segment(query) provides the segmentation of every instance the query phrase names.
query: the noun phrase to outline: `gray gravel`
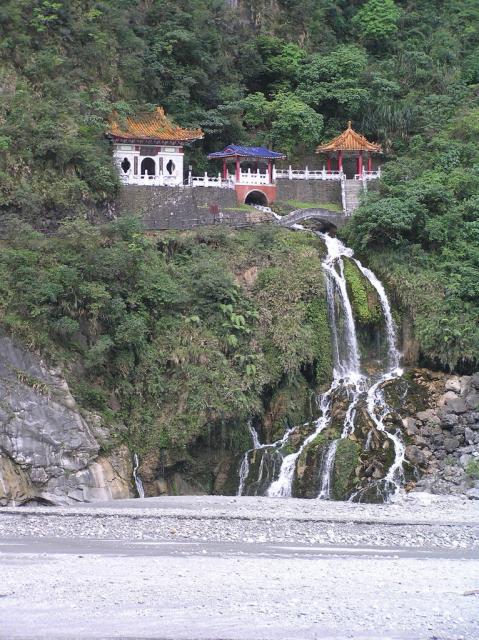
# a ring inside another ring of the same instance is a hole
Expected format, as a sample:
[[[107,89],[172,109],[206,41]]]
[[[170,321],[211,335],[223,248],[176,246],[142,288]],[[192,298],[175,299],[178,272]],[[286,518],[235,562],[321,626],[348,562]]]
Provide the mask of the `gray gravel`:
[[[71,508],[25,508],[0,510],[0,638],[162,638],[170,640],[264,640],[310,639],[415,640],[477,640],[479,636],[479,510],[476,502],[419,496],[391,505],[355,505],[294,500],[211,497],[159,498]]]
[[[413,497],[396,504],[382,505],[358,505],[345,503],[259,498],[231,498],[220,496],[190,497],[116,501],[106,506],[4,509],[0,511],[0,536],[51,536],[103,539],[170,540],[260,542],[304,542],[319,544],[394,546],[463,549],[479,549],[479,503],[455,498]]]

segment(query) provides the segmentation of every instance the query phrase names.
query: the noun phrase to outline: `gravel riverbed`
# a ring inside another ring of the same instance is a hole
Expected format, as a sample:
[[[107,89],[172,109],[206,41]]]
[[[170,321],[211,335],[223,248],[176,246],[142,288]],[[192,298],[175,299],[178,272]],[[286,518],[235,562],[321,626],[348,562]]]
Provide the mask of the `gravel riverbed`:
[[[97,539],[140,540],[194,540],[240,542],[305,542],[327,544],[394,546],[441,548],[479,549],[479,503],[455,498],[438,498],[420,494],[388,505],[370,505],[288,499],[248,498],[235,498],[220,496],[169,497],[140,500],[124,500],[113,503],[76,507],[34,508],[11,508],[0,510],[0,536],[69,537]]]
[[[479,640],[479,505],[472,501],[416,495],[388,505],[358,505],[311,501],[258,498],[198,497],[161,498],[59,508],[10,508],[0,510],[0,639],[145,638],[171,640],[344,640]]]

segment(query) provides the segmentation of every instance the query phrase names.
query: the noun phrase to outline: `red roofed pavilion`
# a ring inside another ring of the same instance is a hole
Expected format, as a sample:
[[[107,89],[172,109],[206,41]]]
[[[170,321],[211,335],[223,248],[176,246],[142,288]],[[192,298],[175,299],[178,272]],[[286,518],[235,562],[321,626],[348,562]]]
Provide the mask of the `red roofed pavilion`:
[[[343,160],[344,156],[352,156],[356,157],[356,174],[360,179],[366,173],[372,173],[372,154],[378,153],[382,153],[381,145],[370,142],[362,135],[353,130],[349,120],[347,129],[342,133],[328,142],[318,146],[315,153],[327,155],[327,172],[331,174],[331,162],[333,157],[336,156],[337,162],[337,171],[343,172]],[[363,167],[365,154],[367,154],[368,162],[368,167],[367,172],[364,171]]]

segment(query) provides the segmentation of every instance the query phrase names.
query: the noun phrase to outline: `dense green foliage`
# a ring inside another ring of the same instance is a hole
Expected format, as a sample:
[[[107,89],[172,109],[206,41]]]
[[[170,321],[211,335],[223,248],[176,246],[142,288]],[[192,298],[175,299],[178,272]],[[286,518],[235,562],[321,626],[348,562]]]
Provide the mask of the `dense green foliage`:
[[[108,424],[126,424],[126,437],[135,450],[145,451],[154,446],[184,446],[213,424],[244,424],[250,415],[262,415],[271,392],[292,381],[298,387],[304,371],[311,389],[331,376],[330,340],[320,257],[322,243],[314,236],[267,228],[253,232],[207,231],[200,233],[176,233],[156,239],[145,238],[133,220],[125,219],[116,224],[100,228],[78,220],[63,224],[56,238],[48,238],[23,226],[12,225],[0,251],[0,322],[29,346],[51,353],[62,365],[81,404],[103,415]]]
[[[152,0],[136,3],[119,0],[4,0],[0,7],[0,213],[14,213],[42,230],[63,217],[88,217],[95,219],[117,192],[118,181],[104,133],[112,109],[123,115],[161,103],[182,126],[202,126],[206,139],[188,153],[198,173],[206,169],[205,152],[232,142],[272,144],[288,153],[291,160],[308,161],[317,143],[342,130],[348,119],[369,138],[380,141],[390,161],[380,192],[370,197],[346,235],[394,289],[397,300],[411,317],[424,355],[443,364],[474,363],[478,353],[478,222],[477,87],[479,83],[479,6],[476,0],[355,0],[290,0],[226,2],[222,0]]]
[[[479,362],[479,151],[477,145],[479,130],[479,109],[470,108],[455,118],[439,133],[429,139],[417,136],[411,145],[408,155],[388,164],[378,193],[371,193],[350,224],[346,236],[369,261],[373,268],[395,291],[397,302],[410,316],[423,353],[429,360],[469,369]]]

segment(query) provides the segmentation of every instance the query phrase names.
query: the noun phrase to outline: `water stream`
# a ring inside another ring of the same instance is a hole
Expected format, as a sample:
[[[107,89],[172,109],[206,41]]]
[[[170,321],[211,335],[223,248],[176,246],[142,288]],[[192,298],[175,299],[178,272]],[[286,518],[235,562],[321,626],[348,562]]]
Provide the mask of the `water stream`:
[[[139,498],[144,498],[145,496],[144,489],[141,477],[138,473],[139,463],[139,456],[135,453],[133,457],[133,463],[134,461],[133,470],[133,477],[135,485]]]
[[[374,273],[353,258],[353,252],[336,238],[320,233],[327,249],[327,255],[323,262],[329,318],[332,337],[333,367],[333,380],[330,388],[318,398],[319,415],[310,432],[295,451],[282,457],[279,472],[263,493],[272,497],[292,497],[294,490],[294,481],[298,460],[305,449],[326,429],[331,426],[331,412],[334,399],[339,394],[345,399],[346,405],[341,434],[329,443],[323,452],[319,473],[318,499],[331,499],[336,457],[339,441],[353,436],[358,406],[361,402],[369,417],[372,427],[366,438],[365,451],[370,448],[373,431],[380,432],[393,448],[394,454],[393,461],[382,478],[376,479],[374,485],[379,496],[386,501],[399,491],[403,481],[403,464],[405,457],[405,449],[399,431],[392,433],[386,427],[385,422],[392,410],[387,403],[383,389],[384,385],[401,376],[403,371],[399,368],[400,355],[396,345],[396,331],[389,302],[383,286]],[[387,364],[374,374],[366,374],[361,367],[361,357],[355,321],[344,272],[344,258],[351,259],[376,292],[382,309],[387,347]],[[253,479],[249,477],[251,453],[261,449],[274,448],[276,455],[281,455],[281,449],[288,441],[293,429],[286,432],[282,439],[272,445],[260,445],[256,431],[252,432],[253,448],[245,453],[241,465],[238,495],[244,495]],[[260,462],[256,487],[263,486],[265,459],[264,454]],[[361,501],[363,492],[359,489],[349,498]]]

